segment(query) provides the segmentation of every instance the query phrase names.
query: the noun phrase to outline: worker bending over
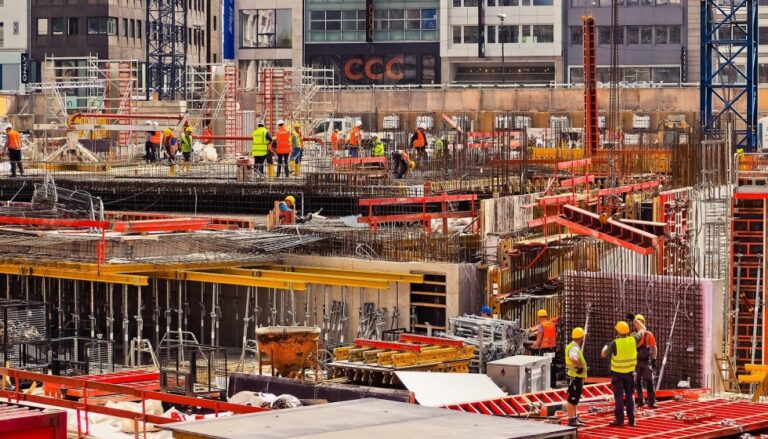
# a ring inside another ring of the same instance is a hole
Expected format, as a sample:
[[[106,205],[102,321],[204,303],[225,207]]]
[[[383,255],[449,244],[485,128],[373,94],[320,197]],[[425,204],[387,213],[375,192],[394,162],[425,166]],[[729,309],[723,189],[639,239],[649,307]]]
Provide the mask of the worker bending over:
[[[392,160],[394,169],[394,173],[397,179],[403,179],[409,169],[415,169],[415,163],[411,160],[409,154],[402,150],[397,150],[392,152]]]
[[[8,124],[5,128],[6,135],[5,144],[4,146],[8,153],[11,169],[11,177],[16,177],[16,171],[17,165],[21,176],[24,176],[24,171],[22,163],[22,143],[20,133],[13,129],[12,125]]]
[[[357,121],[354,126],[350,131],[348,140],[349,156],[352,157],[359,157],[359,146],[361,145],[363,133],[362,130],[362,121]]]
[[[574,427],[582,426],[586,424],[578,415],[577,407],[581,397],[584,381],[587,377],[587,365],[582,350],[583,343],[586,332],[582,327],[577,327],[572,330],[572,341],[565,347],[565,359],[569,383],[568,386],[566,408],[567,406],[568,425]]]
[[[657,350],[655,337],[652,332],[646,329],[644,316],[640,314],[634,315],[630,314],[626,316],[632,320],[636,330],[633,334],[637,345],[637,363],[635,371],[635,386],[637,394],[636,402],[638,407],[642,407],[644,404],[643,385],[645,385],[648,396],[648,408],[655,409],[656,407],[655,391],[653,379],[653,371],[655,367],[655,361],[657,357]]]
[[[174,162],[175,156],[178,150],[178,141],[176,137],[170,128],[166,128],[164,132],[163,144],[165,151],[168,156],[168,161],[170,165]]]
[[[417,131],[413,134],[411,138],[410,143],[418,160],[422,161],[427,159],[427,155],[426,151],[427,141],[426,133],[425,132],[426,126],[422,124],[418,127]]]
[[[263,121],[259,121],[256,128],[252,134],[252,148],[251,152],[254,160],[254,172],[257,177],[263,177],[266,175],[265,164],[269,151],[269,147],[273,140],[267,129],[266,129]]]
[[[304,145],[303,140],[303,136],[300,123],[294,123],[294,128],[291,141],[292,147],[290,158],[290,168],[293,174],[297,176],[300,172]]]
[[[183,161],[183,169],[187,172],[191,170],[191,164],[192,146],[194,139],[192,134],[194,130],[192,126],[187,126],[181,136],[181,150]]]
[[[281,171],[284,170],[286,179],[290,176],[288,161],[292,148],[292,141],[293,135],[291,131],[286,128],[283,120],[278,120],[278,129],[273,144],[272,153],[278,156],[277,173],[277,177],[281,177]]]
[[[623,426],[625,409],[630,426],[635,426],[634,405],[634,384],[633,373],[637,364],[637,350],[635,338],[630,334],[629,325],[624,321],[618,321],[615,327],[618,337],[608,345],[604,346],[601,353],[602,358],[610,357],[611,383],[615,406],[614,414],[615,420],[608,425],[615,426]]]

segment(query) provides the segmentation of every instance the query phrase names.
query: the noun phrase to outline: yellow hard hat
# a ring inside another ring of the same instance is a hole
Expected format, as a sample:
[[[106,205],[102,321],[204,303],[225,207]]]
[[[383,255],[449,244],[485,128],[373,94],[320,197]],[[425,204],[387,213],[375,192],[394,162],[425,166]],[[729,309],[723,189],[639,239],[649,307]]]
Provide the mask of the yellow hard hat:
[[[537,316],[540,317],[548,317],[548,314],[546,310],[544,309],[540,309],[539,311],[538,309]]]
[[[293,126],[295,127],[293,128],[299,128],[301,127],[301,123],[297,122],[295,122]]]
[[[644,316],[640,314],[636,314],[635,317],[635,319],[640,321],[645,322],[645,318]]]
[[[584,337],[586,333],[584,329],[581,327],[577,327],[572,330],[572,338],[575,339],[579,339]]]
[[[629,333],[629,325],[624,321],[620,321],[616,324],[615,328],[618,333],[622,335],[625,335]]]
[[[172,132],[170,128],[166,128],[163,135],[168,136],[172,134]]]
[[[295,199],[294,197],[289,195],[285,199],[286,202],[290,202],[290,203],[295,205]]]
[[[188,133],[190,133],[194,131],[193,127],[189,126],[190,127],[187,127],[185,131]]]
[[[414,161],[410,161],[409,164],[409,168],[411,169],[415,169],[416,167],[416,162]]]

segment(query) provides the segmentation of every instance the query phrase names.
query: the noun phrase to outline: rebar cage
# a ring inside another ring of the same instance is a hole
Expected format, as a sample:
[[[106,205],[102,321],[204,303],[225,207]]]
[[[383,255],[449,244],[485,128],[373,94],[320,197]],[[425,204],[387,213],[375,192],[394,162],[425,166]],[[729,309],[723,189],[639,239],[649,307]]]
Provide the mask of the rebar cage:
[[[159,346],[158,355],[160,366],[160,374],[161,388],[165,392],[189,395],[198,395],[218,393],[222,394],[226,389],[228,375],[226,349],[218,347],[197,344],[165,343]]]
[[[0,299],[0,345],[2,349],[0,353],[0,363],[7,367],[31,370],[45,371],[49,364],[50,336],[48,330],[47,308],[46,303],[6,299]]]
[[[51,366],[54,375],[72,376],[98,374],[114,372],[113,343],[105,340],[83,337],[65,337],[51,340],[52,351]]]

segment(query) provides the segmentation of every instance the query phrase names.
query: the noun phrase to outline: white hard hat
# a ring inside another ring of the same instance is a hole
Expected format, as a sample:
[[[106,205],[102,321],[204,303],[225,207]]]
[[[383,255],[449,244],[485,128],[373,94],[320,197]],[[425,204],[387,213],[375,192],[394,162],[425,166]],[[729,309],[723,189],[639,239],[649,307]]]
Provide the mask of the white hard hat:
[[[151,125],[153,124],[152,121],[146,121],[146,125]]]
[[[257,126],[264,126],[264,122],[260,120],[259,122],[258,120]]]
[[[425,124],[421,124],[417,127],[421,129],[426,129],[426,125]]]
[[[362,126],[362,121],[357,121],[355,124],[355,126]]]
[[[10,124],[6,124],[5,128],[4,128],[5,130],[10,129],[12,129],[12,125]]]
[[[284,120],[280,119],[282,120],[278,120],[277,124],[280,125],[284,125]]]
[[[156,128],[157,127],[159,126],[159,123],[156,121],[154,121],[153,124]]]

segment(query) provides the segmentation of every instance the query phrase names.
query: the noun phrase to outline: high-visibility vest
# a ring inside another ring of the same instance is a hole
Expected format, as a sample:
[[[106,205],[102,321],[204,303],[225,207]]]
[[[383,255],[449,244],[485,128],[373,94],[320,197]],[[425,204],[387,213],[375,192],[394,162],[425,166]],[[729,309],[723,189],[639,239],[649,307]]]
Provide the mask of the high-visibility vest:
[[[155,131],[152,136],[151,135],[150,142],[153,144],[160,144],[162,140],[162,132],[160,131]]]
[[[267,139],[268,130],[264,127],[258,127],[252,134],[252,156],[263,156],[267,155],[269,142]]]
[[[543,331],[543,336],[539,348],[542,349],[552,348],[556,346],[556,325],[550,319],[542,323]]]
[[[276,136],[276,140],[277,146],[276,150],[277,154],[290,154],[292,147],[291,142],[292,132],[283,127],[278,130]]]
[[[212,132],[209,128],[205,128],[203,131],[203,139],[204,137],[203,143],[206,145],[210,143],[212,141],[209,139],[204,139],[207,137],[212,136]]]
[[[188,153],[192,151],[192,146],[193,138],[191,134],[182,134],[181,139],[181,152],[184,153]]]
[[[380,141],[382,140],[377,140],[373,147],[372,156],[375,157],[380,157],[384,156],[384,146],[383,142]]]
[[[579,367],[573,364],[569,354],[572,347],[577,344],[573,341],[567,345],[565,349],[565,355],[567,370],[567,375],[571,377],[582,378],[587,378],[587,372],[586,362],[582,351],[579,346],[579,358],[581,362],[581,373],[576,372]]]
[[[644,362],[648,362],[650,359],[650,348],[651,348],[648,344],[647,340],[651,339],[654,337],[652,333],[646,330],[641,337],[637,342],[637,347],[638,361]]]
[[[302,148],[304,148],[304,142],[303,135],[300,129],[296,129],[294,132],[298,142],[298,146]]]
[[[635,370],[637,362],[637,350],[635,338],[631,336],[628,336],[619,338],[615,339],[616,347],[616,353],[611,358],[611,371],[617,373],[631,373]]]
[[[359,138],[361,131],[362,130],[358,127],[353,127],[350,131],[349,136],[349,140],[348,142],[350,146],[354,147],[358,147],[359,145]]]
[[[423,131],[419,130],[416,133],[416,138],[414,141],[413,146],[417,148],[425,147],[426,145],[426,137]]]
[[[434,146],[435,151],[439,153],[442,152],[443,152],[444,147],[444,143],[442,139],[441,140],[440,138],[435,141]]]
[[[21,149],[22,145],[20,134],[17,130],[10,130],[7,134],[8,143],[7,144],[7,148],[13,150],[17,150]]]
[[[335,130],[331,135],[330,141],[331,140],[332,149],[335,151],[338,147],[338,140],[339,142],[338,135],[338,134]]]

